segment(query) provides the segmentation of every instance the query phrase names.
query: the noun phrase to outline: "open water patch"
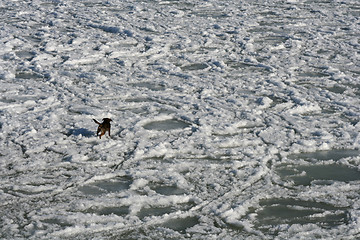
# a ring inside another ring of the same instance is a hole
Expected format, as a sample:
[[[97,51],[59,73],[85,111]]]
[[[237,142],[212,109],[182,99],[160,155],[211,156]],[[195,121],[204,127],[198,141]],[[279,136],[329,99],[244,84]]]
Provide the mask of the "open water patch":
[[[275,198],[271,199],[261,200],[259,203],[260,207],[254,213],[256,217],[255,224],[256,228],[264,232],[267,232],[271,234],[277,234],[280,225],[292,225],[297,224],[302,225],[311,224],[315,224],[322,228],[330,228],[346,224],[350,221],[348,211],[346,208],[338,207],[325,203],[299,200],[290,198]]]
[[[299,159],[312,160],[310,159],[317,160],[332,160],[336,161],[341,159],[344,158],[358,156],[360,155],[360,151],[359,150],[351,149],[333,149],[331,150],[327,150],[312,152],[302,153],[289,155],[290,160],[291,159]]]
[[[24,71],[17,71],[15,75],[15,78],[20,79],[42,79],[46,78],[44,76],[34,72]]]
[[[85,212],[99,215],[111,215],[124,216],[128,214],[129,214],[129,208],[126,206],[107,206],[109,207],[93,208],[89,209]]]
[[[124,178],[119,178],[104,180],[96,181],[96,182],[85,185],[79,188],[79,191],[83,192],[86,195],[94,195],[94,196],[103,194],[119,192],[124,190],[128,190],[132,182],[130,178],[122,177]]]
[[[169,120],[164,120],[151,122],[144,125],[143,128],[149,130],[165,131],[178,129],[182,129],[186,128],[190,126],[190,124],[176,119],[167,119]]]
[[[173,195],[181,195],[187,193],[182,189],[178,188],[175,186],[157,185],[159,186],[156,186],[152,187],[153,190],[158,193],[162,195],[168,196]]]
[[[146,217],[157,216],[161,216],[165,214],[168,214],[174,211],[175,211],[174,207],[170,206],[172,207],[156,207],[146,208],[142,208],[138,214],[138,216],[141,220],[142,219]]]
[[[166,90],[166,88],[164,84],[158,84],[154,82],[155,83],[151,82],[138,82],[140,83],[136,83],[132,84],[133,86],[141,88],[146,88],[153,91],[162,91]]]
[[[64,228],[73,226],[72,224],[63,219],[59,218],[48,218],[41,221],[41,222],[47,225],[57,225],[62,228]]]
[[[154,99],[149,98],[145,97],[137,97],[133,98],[129,98],[125,100],[125,102],[132,103],[141,103],[154,102]]]
[[[190,202],[186,203],[184,203],[172,205],[156,206],[145,206],[138,212],[137,216],[141,219],[147,218],[147,217],[151,218],[154,216],[163,216],[167,214],[173,213],[177,211],[186,211],[195,206],[194,203]]]
[[[250,62],[243,62],[231,61],[227,61],[226,64],[229,67],[236,70],[244,70],[252,72],[267,72],[271,71],[271,67],[265,65],[252,63]]]
[[[209,67],[207,64],[203,63],[195,63],[187,65],[181,67],[182,70],[185,71],[190,71],[203,70]]]
[[[346,88],[342,86],[335,85],[331,87],[327,87],[326,89],[331,92],[338,94],[343,94],[346,90]]]
[[[31,51],[21,50],[23,51],[19,51],[15,52],[16,56],[25,60],[30,61],[36,56],[36,53]]]
[[[357,156],[359,155],[359,150],[339,149],[332,149],[334,150],[321,151],[306,153],[294,154],[289,156],[289,159],[295,160],[295,162],[279,164],[275,169],[275,171],[280,177],[282,181],[293,184],[297,186],[301,185],[306,186],[313,184],[320,185],[328,185],[337,182],[343,182],[360,181],[360,172],[357,168],[340,163],[339,160],[345,158]]]
[[[286,182],[293,182],[294,185],[306,185],[317,184],[321,185],[326,184],[331,184],[336,181],[347,182],[360,180],[360,171],[354,168],[340,164],[335,163],[329,164],[310,164],[308,165],[304,165],[288,164],[280,165],[276,170],[282,180]]]
[[[176,231],[181,233],[185,233],[187,229],[188,229],[200,223],[198,217],[187,217],[185,218],[177,218],[169,220],[163,224],[162,223],[162,227],[168,228]]]

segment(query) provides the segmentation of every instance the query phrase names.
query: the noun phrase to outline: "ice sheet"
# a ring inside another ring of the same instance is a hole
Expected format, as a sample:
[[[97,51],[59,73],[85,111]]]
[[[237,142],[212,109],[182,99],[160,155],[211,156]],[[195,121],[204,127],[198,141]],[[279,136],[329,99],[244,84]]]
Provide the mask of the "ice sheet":
[[[0,237],[6,239],[257,239],[313,239],[350,239],[359,237],[360,128],[359,1],[331,1],[292,0],[286,1],[190,1],[182,0],[160,1],[35,0],[31,1],[4,1],[0,3],[0,130],[0,200]],[[100,120],[105,117],[113,119],[110,137],[97,138],[93,118]]]

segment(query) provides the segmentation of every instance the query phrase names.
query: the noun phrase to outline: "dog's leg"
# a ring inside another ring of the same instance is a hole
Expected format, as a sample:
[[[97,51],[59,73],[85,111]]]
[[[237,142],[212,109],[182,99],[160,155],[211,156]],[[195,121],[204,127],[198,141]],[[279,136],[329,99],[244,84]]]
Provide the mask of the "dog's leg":
[[[101,140],[101,138],[104,134],[105,136],[105,132],[103,131],[102,130],[99,136]]]
[[[98,127],[97,131],[96,136],[99,136],[99,134],[101,131],[100,127]],[[100,136],[100,138],[101,138],[101,137]]]

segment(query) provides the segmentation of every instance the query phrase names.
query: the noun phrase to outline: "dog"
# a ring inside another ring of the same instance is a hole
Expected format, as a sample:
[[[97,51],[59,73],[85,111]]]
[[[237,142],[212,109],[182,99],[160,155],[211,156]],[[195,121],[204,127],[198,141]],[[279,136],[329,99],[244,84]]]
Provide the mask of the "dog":
[[[97,123],[99,125],[97,131],[97,137],[98,135],[101,140],[101,136],[105,135],[105,134],[107,130],[110,138],[110,126],[111,128],[110,122],[113,120],[109,118],[103,118],[103,122],[101,123],[94,119],[93,119],[95,123]],[[99,134],[100,132],[100,136]]]

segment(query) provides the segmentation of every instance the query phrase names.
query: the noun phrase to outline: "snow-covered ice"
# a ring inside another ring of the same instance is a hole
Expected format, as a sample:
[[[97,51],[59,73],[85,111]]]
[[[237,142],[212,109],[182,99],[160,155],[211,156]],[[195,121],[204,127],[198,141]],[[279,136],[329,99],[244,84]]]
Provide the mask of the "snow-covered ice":
[[[360,237],[360,58],[360,4],[357,0],[327,1],[297,0],[279,1],[166,0],[109,1],[87,0],[0,1],[0,129],[0,181],[0,239],[287,239],[355,239]],[[100,120],[105,117],[113,118],[112,137],[97,138],[93,118]]]

